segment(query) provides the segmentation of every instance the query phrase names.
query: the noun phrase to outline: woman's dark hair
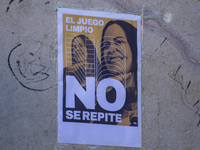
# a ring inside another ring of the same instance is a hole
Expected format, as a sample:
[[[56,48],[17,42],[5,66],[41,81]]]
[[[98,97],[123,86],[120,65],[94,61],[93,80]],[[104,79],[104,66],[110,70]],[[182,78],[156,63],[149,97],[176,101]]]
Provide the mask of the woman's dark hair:
[[[101,50],[102,57],[101,58],[102,66],[105,66],[101,69],[107,71],[109,70],[106,67],[104,59],[104,50],[103,46],[104,36],[107,29],[110,25],[116,24],[120,26],[123,30],[126,36],[127,40],[132,52],[132,61],[131,72],[134,72],[135,78],[134,80],[137,87],[137,29],[130,24],[124,21],[119,20],[115,20],[115,21],[112,20],[108,22],[105,26],[102,32],[101,46],[102,49]],[[103,74],[105,73],[107,72],[103,72]]]
[[[87,58],[89,61],[90,60],[92,59],[89,59],[88,58],[90,58],[92,57],[92,55],[88,55],[89,53],[93,53],[90,51],[94,51],[95,53],[95,48],[92,42],[87,36],[83,35],[79,35],[75,37],[74,37],[72,41],[71,47],[72,49],[72,53],[73,51],[73,47],[74,41],[76,38],[81,38],[81,39],[84,43],[86,48],[87,54]],[[76,61],[73,56],[73,53],[72,54],[72,64],[75,64],[76,62]]]

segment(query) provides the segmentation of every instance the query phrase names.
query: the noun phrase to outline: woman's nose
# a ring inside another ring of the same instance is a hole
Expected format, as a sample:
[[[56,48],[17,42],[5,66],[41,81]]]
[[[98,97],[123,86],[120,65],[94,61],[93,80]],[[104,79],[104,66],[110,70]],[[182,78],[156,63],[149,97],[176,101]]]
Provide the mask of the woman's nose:
[[[119,50],[118,46],[113,42],[110,43],[110,48],[108,48],[112,51],[110,52],[118,52]]]
[[[119,45],[115,44],[113,44],[110,49],[112,54],[116,54],[123,57],[127,54],[125,54],[125,49],[122,49]]]

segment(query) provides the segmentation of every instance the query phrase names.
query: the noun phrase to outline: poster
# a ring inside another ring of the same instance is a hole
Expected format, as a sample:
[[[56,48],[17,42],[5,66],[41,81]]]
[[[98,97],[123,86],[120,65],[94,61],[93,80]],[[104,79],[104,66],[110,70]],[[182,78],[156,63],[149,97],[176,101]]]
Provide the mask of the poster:
[[[141,147],[141,62],[141,50],[140,46],[141,32],[141,20],[140,16],[93,11],[67,9],[59,8],[58,11],[58,143],[90,144],[95,145],[120,146],[129,147]]]

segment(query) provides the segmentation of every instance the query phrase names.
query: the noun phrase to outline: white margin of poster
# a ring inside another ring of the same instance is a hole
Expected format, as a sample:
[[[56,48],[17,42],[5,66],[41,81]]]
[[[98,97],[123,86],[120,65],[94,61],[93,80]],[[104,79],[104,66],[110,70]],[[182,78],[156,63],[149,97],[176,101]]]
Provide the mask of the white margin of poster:
[[[60,143],[84,144],[97,145],[113,146],[132,147],[142,147],[142,130],[141,107],[141,17],[136,15],[128,14],[122,14],[106,12],[91,11],[85,10],[81,10],[62,8],[58,8],[57,22],[58,24],[58,58],[57,56],[58,62],[58,111],[57,109],[58,129],[57,142]],[[121,19],[137,21],[137,27],[138,61],[138,127],[123,126],[109,125],[105,125],[80,123],[64,122],[62,121],[63,95],[63,37],[63,22],[62,15],[64,14],[70,14],[88,16],[101,17],[117,19]]]

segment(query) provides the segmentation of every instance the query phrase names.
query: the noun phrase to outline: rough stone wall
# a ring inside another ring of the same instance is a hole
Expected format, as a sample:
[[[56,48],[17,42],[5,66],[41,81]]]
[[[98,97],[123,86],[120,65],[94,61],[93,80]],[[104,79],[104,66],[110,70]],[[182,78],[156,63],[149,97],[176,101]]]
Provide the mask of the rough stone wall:
[[[143,145],[141,150],[199,150],[200,148],[200,84],[200,32],[199,26],[200,14],[200,0],[94,0],[66,0],[62,1],[44,0],[1,0],[0,3],[0,149],[5,150],[89,150],[130,150],[135,148],[110,147],[102,146],[62,144],[56,143],[57,129],[57,21],[57,7],[112,12],[141,15],[143,19],[142,54],[142,129]]]

